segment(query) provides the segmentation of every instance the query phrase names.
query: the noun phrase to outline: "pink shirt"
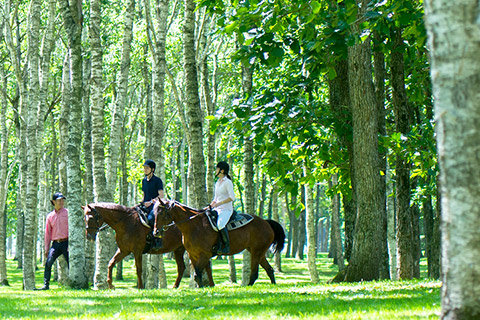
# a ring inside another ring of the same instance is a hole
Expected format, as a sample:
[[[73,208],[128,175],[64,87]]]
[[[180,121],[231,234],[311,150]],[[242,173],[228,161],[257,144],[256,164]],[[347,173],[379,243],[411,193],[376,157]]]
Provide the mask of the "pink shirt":
[[[54,210],[48,214],[46,219],[45,242],[45,249],[47,253],[50,247],[50,243],[52,240],[56,240],[68,238],[68,209],[63,208],[58,211]]]

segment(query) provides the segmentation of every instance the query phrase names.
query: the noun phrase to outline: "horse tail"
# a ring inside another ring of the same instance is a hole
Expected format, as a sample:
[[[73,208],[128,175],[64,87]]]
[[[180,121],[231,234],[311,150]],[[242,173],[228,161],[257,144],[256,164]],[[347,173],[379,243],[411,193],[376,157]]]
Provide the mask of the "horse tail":
[[[266,220],[274,231],[274,239],[272,243],[272,246],[274,246],[274,253],[278,253],[282,251],[284,247],[285,241],[286,236],[283,228],[279,223],[273,220]]]

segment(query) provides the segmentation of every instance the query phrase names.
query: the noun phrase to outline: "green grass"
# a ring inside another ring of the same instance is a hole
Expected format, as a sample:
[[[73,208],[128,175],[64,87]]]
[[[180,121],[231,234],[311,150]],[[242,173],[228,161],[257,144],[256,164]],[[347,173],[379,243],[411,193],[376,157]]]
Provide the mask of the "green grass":
[[[8,260],[8,277],[11,287],[0,287],[0,318],[5,319],[181,319],[305,319],[437,319],[440,312],[440,282],[428,280],[368,282],[351,284],[326,284],[327,280],[335,276],[336,268],[324,255],[320,255],[318,261],[321,280],[318,284],[310,284],[306,262],[293,259],[283,259],[282,263],[283,273],[276,273],[277,285],[271,285],[262,268],[259,279],[253,287],[245,287],[228,282],[228,265],[226,260],[213,260],[213,271],[216,288],[194,289],[188,287],[189,279],[183,279],[180,289],[171,289],[176,276],[175,261],[164,258],[169,289],[143,290],[134,289],[136,281],[132,259],[124,264],[124,281],[114,281],[117,290],[72,290],[60,287],[57,283],[53,282],[49,291],[22,291],[22,271],[15,269],[16,263]],[[238,279],[241,283],[241,254],[236,258]],[[37,288],[42,284],[43,267],[36,272]]]

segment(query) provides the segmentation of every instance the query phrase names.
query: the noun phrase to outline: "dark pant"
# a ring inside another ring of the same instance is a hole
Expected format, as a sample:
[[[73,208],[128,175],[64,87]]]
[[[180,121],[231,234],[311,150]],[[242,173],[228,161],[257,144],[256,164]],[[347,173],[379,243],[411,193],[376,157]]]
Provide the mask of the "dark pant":
[[[148,224],[153,228],[155,222],[155,218],[154,209],[153,211],[154,206],[153,205],[148,208],[147,209],[147,216]]]
[[[59,243],[54,241],[48,253],[47,260],[45,265],[44,278],[45,283],[49,283],[51,276],[51,271],[53,264],[58,257],[63,254],[67,262],[67,264],[69,263],[68,248],[68,241],[64,241]]]

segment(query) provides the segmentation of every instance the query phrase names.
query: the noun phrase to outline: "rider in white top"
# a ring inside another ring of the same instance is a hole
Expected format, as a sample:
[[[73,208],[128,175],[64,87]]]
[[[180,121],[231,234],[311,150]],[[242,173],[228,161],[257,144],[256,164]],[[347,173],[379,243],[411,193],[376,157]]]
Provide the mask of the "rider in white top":
[[[225,226],[228,222],[233,212],[233,201],[235,200],[235,196],[233,188],[233,182],[228,174],[229,170],[229,167],[228,163],[222,161],[217,164],[216,171],[216,176],[218,179],[215,185],[215,196],[210,206],[216,210],[218,214],[217,224],[223,245],[223,247],[218,250],[217,254],[228,254],[230,250],[228,232]]]

